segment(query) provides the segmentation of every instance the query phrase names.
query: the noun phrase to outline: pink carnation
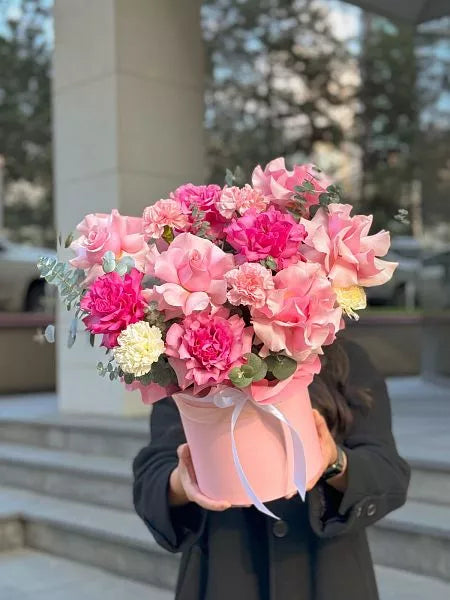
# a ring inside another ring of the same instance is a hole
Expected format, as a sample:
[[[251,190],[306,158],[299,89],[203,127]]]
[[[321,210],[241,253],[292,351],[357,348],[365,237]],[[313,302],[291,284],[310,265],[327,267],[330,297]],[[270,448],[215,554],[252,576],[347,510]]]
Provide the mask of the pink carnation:
[[[227,289],[224,274],[234,268],[234,260],[232,254],[227,254],[209,240],[197,237],[189,233],[182,233],[171,243],[168,249],[154,258],[153,272],[156,277],[164,282],[146,293],[146,300],[158,302],[158,309],[165,312],[167,319],[205,309],[211,304],[220,305],[225,303]]]
[[[259,164],[254,170],[252,176],[252,184],[254,189],[258,191],[271,202],[282,207],[292,205],[296,192],[294,188],[301,185],[306,181],[310,182],[315,190],[304,194],[306,202],[305,209],[305,214],[309,214],[309,207],[313,205],[319,204],[319,197],[332,182],[325,177],[313,164],[294,165],[294,169],[290,171],[286,168],[284,158],[280,157],[269,162],[263,170]]]
[[[76,268],[86,270],[86,283],[103,274],[102,261],[106,252],[111,251],[117,259],[127,254],[133,258],[137,269],[144,273],[149,249],[143,234],[143,222],[141,218],[124,216],[120,215],[116,208],[109,214],[88,214],[76,228],[82,235],[71,243],[70,249],[76,253],[76,257],[69,262]]]
[[[358,215],[350,216],[352,205],[344,204],[330,204],[327,210],[319,209],[311,221],[301,220],[307,232],[303,251],[307,259],[321,264],[330,279],[336,287],[349,287],[355,285],[367,287],[380,285],[386,282],[391,278],[398,263],[382,261],[377,257],[386,255],[390,245],[390,233],[383,230],[374,235],[368,235],[373,220],[372,216]]]
[[[211,225],[209,233],[217,236],[221,234],[225,220],[219,212],[216,205],[222,190],[219,186],[214,184],[197,186],[191,183],[189,183],[179,187],[171,194],[171,198],[180,203],[183,212],[192,224],[195,220],[192,215],[192,211],[195,205],[200,211],[205,213],[203,220],[208,221]]]
[[[241,304],[258,308],[263,307],[266,301],[267,291],[274,288],[274,284],[271,271],[258,263],[245,263],[237,268],[232,270],[225,274],[225,279],[230,289],[228,292],[227,297],[230,303],[237,306]]]
[[[129,274],[125,274],[123,278],[116,272],[106,274],[96,279],[91,285],[81,300],[80,308],[88,314],[83,320],[87,330],[94,334],[103,334],[102,345],[108,348],[116,347],[118,335],[129,325],[143,319],[145,303],[141,288],[143,276],[137,269],[132,269]]]
[[[182,208],[180,203],[172,199],[163,199],[150,206],[145,209],[143,215],[143,229],[146,239],[157,239],[161,237],[164,232],[164,228],[168,227],[175,230],[182,231],[188,227],[189,221],[186,215],[182,213]]]
[[[262,260],[270,256],[274,258],[279,269],[302,260],[299,247],[305,236],[305,228],[296,222],[291,215],[283,213],[271,206],[266,212],[256,213],[255,209],[248,210],[244,216],[234,220],[225,230],[227,242],[239,252],[237,260],[255,262]]]
[[[309,263],[299,263],[281,271],[274,276],[275,289],[268,292],[266,305],[260,309],[252,309],[253,324],[256,336],[264,343],[262,352],[281,351],[299,361],[303,361],[312,353],[320,352],[322,346],[333,342],[340,327],[342,312],[340,308],[335,308],[336,297],[331,285],[320,265]]]
[[[224,188],[217,203],[217,208],[221,215],[227,219],[231,219],[236,211],[241,215],[245,214],[248,210],[253,208],[258,213],[266,210],[269,203],[268,199],[264,198],[261,193],[253,189],[250,185],[247,184],[242,188],[234,186]]]
[[[243,354],[251,351],[251,346],[253,331],[251,327],[246,327],[244,321],[237,315],[230,316],[226,309],[221,308],[215,312],[205,311],[188,316],[180,323],[173,324],[169,329],[166,336],[166,354],[170,357],[169,362],[177,374],[178,382],[182,390],[194,384],[194,393],[198,392],[201,388],[223,382],[232,368],[244,364]]]

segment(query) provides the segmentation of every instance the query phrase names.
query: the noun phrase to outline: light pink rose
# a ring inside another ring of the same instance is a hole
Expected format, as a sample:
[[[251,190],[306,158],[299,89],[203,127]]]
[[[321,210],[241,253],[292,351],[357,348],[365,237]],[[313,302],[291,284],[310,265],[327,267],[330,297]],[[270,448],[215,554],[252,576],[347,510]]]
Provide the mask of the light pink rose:
[[[220,214],[227,219],[231,219],[236,211],[242,216],[248,210],[252,208],[258,213],[266,210],[270,200],[263,197],[261,193],[253,189],[250,185],[247,184],[242,188],[234,186],[230,187],[225,187],[222,192],[216,205]]]
[[[209,240],[197,237],[188,233],[182,233],[171,243],[168,249],[155,257],[153,269],[154,275],[164,283],[153,288],[147,295],[148,301],[157,301],[158,309],[165,312],[167,318],[173,318],[184,314],[188,315],[195,311],[201,311],[212,305],[223,305],[226,301],[227,285],[223,275],[234,267],[234,260],[233,255],[227,254]]]
[[[101,267],[103,258],[106,252],[111,251],[118,260],[125,254],[133,257],[137,270],[145,272],[147,256],[149,250],[143,235],[143,222],[141,218],[124,216],[120,215],[115,208],[110,214],[88,214],[77,227],[80,237],[73,241],[70,248],[77,256],[69,262],[73,267],[85,270],[87,276],[86,283],[103,274]]]
[[[141,399],[144,404],[150,405],[179,391],[178,385],[170,385],[166,387],[163,387],[153,382],[144,386],[141,382],[135,380],[130,384],[125,384],[125,388],[129,391],[133,391],[138,390],[141,394]]]
[[[174,230],[183,231],[189,226],[189,221],[187,216],[182,213],[182,208],[180,202],[172,199],[163,199],[150,206],[145,209],[143,215],[143,229],[146,239],[157,239],[161,237],[166,226]]]
[[[263,307],[266,301],[267,291],[274,288],[274,284],[271,271],[257,263],[245,263],[237,268],[232,270],[225,274],[225,279],[230,289],[226,295],[230,303],[236,306],[241,304],[258,308]]]
[[[274,276],[275,289],[268,291],[266,305],[259,309],[252,309],[252,321],[256,335],[264,343],[263,354],[270,350],[276,352],[282,351],[299,361],[303,361],[312,353],[320,352],[322,346],[333,342],[341,324],[342,309],[335,307],[336,297],[331,285],[320,265],[309,263],[299,263],[281,271]]]
[[[169,357],[169,362],[177,375],[179,385],[182,390],[194,384],[194,394],[206,387],[220,383],[227,379],[229,371],[236,366],[241,366],[245,361],[242,356],[251,350],[253,331],[252,327],[246,327],[245,322],[237,315],[230,315],[228,310],[222,308],[212,311],[208,310],[192,314],[179,323],[173,324],[169,329],[166,336],[166,353]]]
[[[310,206],[319,204],[319,197],[332,182],[319,171],[314,164],[294,165],[294,169],[290,171],[286,168],[284,158],[280,157],[269,162],[263,170],[259,164],[254,170],[252,176],[252,184],[254,189],[258,191],[271,202],[282,207],[286,207],[292,205],[296,192],[294,188],[301,185],[306,181],[310,182],[314,186],[314,191],[305,193],[304,196],[306,201],[305,208],[305,214],[308,214]]]
[[[301,219],[307,233],[302,251],[309,260],[320,263],[335,287],[349,287],[355,285],[366,287],[380,285],[386,282],[391,278],[398,263],[382,261],[377,257],[386,255],[390,245],[390,233],[383,230],[374,235],[368,235],[373,220],[373,216],[358,215],[350,216],[352,206],[347,204],[332,204],[328,206],[327,210],[320,208],[312,220]]]

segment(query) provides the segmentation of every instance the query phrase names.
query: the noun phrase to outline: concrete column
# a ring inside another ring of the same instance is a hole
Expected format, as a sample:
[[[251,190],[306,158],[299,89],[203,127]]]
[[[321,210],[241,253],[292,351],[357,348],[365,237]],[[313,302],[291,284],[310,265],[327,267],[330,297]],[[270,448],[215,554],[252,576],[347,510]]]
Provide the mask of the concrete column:
[[[170,191],[185,181],[202,182],[204,169],[203,126],[203,56],[199,14],[200,0],[185,2],[173,0],[55,0],[55,27],[54,86],[53,90],[56,206],[56,227],[65,236],[88,212],[108,212],[115,207],[125,214],[139,215],[145,206],[167,195]],[[143,410],[136,394],[127,394],[120,384],[102,380],[96,373],[96,362],[103,357],[90,349],[86,336],[80,338],[70,351],[64,346],[70,318],[62,309],[59,314],[58,341],[58,391],[61,411],[106,414],[134,414]]]

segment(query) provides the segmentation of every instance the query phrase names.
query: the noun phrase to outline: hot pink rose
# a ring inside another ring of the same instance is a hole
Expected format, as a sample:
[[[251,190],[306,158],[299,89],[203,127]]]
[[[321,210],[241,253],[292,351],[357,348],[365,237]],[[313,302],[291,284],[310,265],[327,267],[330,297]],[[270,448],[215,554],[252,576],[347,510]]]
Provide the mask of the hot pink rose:
[[[88,314],[82,319],[87,329],[94,334],[103,334],[102,345],[110,349],[117,345],[117,339],[122,330],[130,324],[143,319],[145,303],[141,290],[143,274],[136,269],[132,269],[129,274],[125,274],[123,278],[117,272],[112,272],[99,277],[91,285],[81,300],[80,308]]]
[[[143,215],[143,229],[146,239],[160,239],[164,232],[166,226],[174,230],[183,231],[189,226],[189,221],[186,215],[182,211],[181,203],[172,199],[163,199],[150,206],[145,209]]]
[[[221,308],[215,311],[205,311],[188,316],[180,323],[173,324],[169,329],[166,336],[166,354],[170,357],[169,362],[177,374],[178,382],[182,390],[194,384],[194,393],[207,386],[215,385],[224,381],[231,369],[244,363],[243,355],[251,350],[253,328],[245,326],[245,322],[237,315],[230,316],[226,309]]]
[[[253,326],[257,336],[264,344],[262,352],[275,351],[282,351],[299,361],[303,361],[312,353],[319,353],[322,346],[333,342],[340,327],[342,312],[341,308],[335,308],[336,297],[331,285],[320,265],[309,263],[299,263],[281,271],[274,276],[275,289],[268,291],[266,305],[260,309],[252,309]]]
[[[192,223],[194,219],[192,215],[192,210],[195,205],[199,210],[205,213],[204,220],[209,222],[211,226],[209,233],[216,236],[222,235],[221,234],[225,220],[219,212],[216,205],[222,190],[219,185],[196,185],[189,183],[179,187],[171,194],[171,198],[179,202],[184,212]]]
[[[391,278],[398,263],[382,261],[377,257],[386,255],[390,245],[390,234],[384,230],[374,235],[368,235],[373,220],[372,216],[358,215],[350,216],[352,205],[331,203],[327,210],[319,209],[311,221],[301,220],[307,232],[303,253],[308,259],[321,264],[330,279],[336,287],[349,287],[355,285],[367,287],[384,284]]]
[[[258,213],[266,210],[270,200],[263,197],[261,193],[253,189],[250,185],[247,184],[242,188],[234,186],[224,188],[217,202],[217,208],[221,215],[227,219],[231,219],[236,211],[241,215],[245,214],[248,210],[253,208]]]
[[[318,204],[320,194],[326,192],[326,188],[333,183],[321,173],[314,164],[294,165],[294,169],[290,171],[286,168],[284,158],[277,158],[267,164],[264,170],[258,165],[254,170],[252,176],[252,184],[255,189],[272,202],[282,207],[291,205],[296,192],[294,188],[301,185],[306,181],[310,182],[314,186],[314,191],[305,193],[304,195],[306,202],[305,213],[308,214],[310,206]]]
[[[164,311],[168,318],[203,310],[211,304],[220,305],[225,303],[227,289],[224,274],[234,267],[234,260],[232,254],[227,254],[209,240],[197,237],[189,233],[182,233],[171,243],[168,249],[155,258],[153,270],[156,277],[166,283],[154,287],[147,295],[148,301],[157,301],[159,310]]]
[[[237,268],[232,270],[225,274],[225,279],[229,287],[227,297],[230,303],[237,306],[241,304],[258,308],[263,307],[266,301],[267,291],[274,288],[274,284],[271,271],[258,263],[245,263]]]
[[[143,237],[143,222],[141,218],[121,216],[115,208],[110,214],[88,214],[76,228],[82,235],[71,243],[70,249],[76,253],[76,257],[69,262],[76,268],[86,270],[87,277],[86,282],[90,282],[104,272],[101,268],[103,257],[110,250],[118,259],[125,254],[133,257],[137,269],[144,272],[149,248]]]
[[[270,256],[274,258],[279,269],[302,260],[299,247],[305,236],[304,226],[297,223],[291,215],[283,213],[271,206],[267,211],[258,214],[254,209],[250,209],[244,216],[234,220],[225,230],[227,242],[239,252],[237,260],[242,262],[246,261],[253,262],[259,261]]]

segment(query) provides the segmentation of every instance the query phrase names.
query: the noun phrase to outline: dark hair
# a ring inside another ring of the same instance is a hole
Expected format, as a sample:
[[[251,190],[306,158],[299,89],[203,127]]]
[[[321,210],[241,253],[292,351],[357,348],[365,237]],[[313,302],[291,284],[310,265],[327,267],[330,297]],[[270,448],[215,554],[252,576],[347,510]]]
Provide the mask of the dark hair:
[[[324,354],[321,358],[322,370],[314,379],[309,389],[312,404],[324,417],[332,434],[336,441],[342,441],[349,432],[353,423],[355,412],[359,411],[367,412],[371,404],[371,396],[369,390],[352,387],[349,382],[350,364],[349,358],[342,341],[338,339],[332,345],[324,347]]]

